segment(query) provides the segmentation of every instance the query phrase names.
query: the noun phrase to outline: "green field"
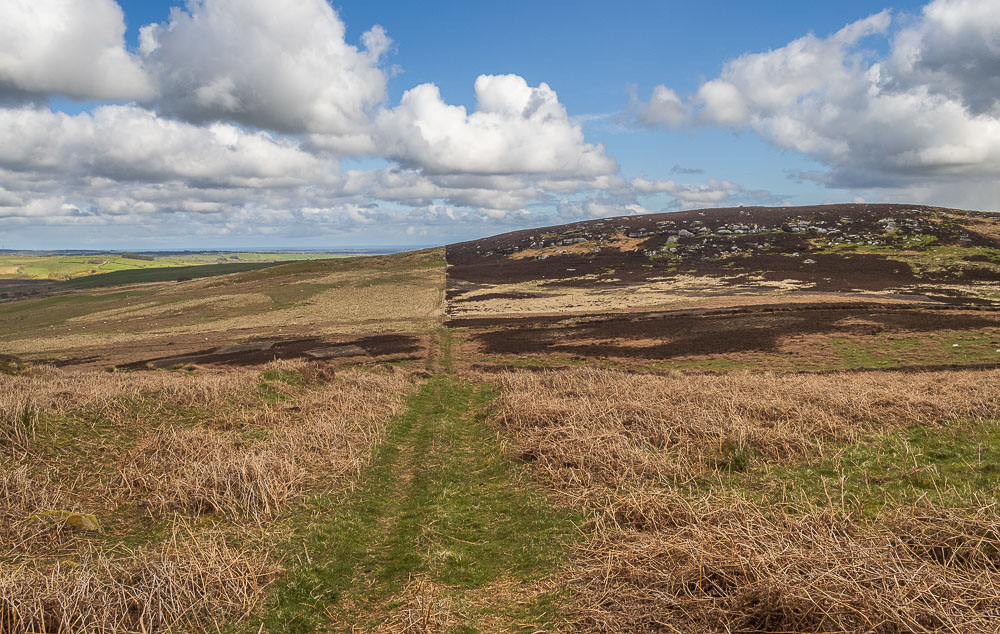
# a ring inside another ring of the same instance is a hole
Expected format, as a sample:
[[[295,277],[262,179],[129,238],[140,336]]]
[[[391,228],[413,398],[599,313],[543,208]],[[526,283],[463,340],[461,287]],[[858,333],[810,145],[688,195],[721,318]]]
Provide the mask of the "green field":
[[[115,271],[70,279],[64,282],[64,288],[85,289],[141,283],[172,281],[180,281],[255,270],[277,265],[283,262],[237,262],[214,264],[209,264],[155,267]]]
[[[231,252],[221,253],[207,252],[158,256],[151,260],[127,257],[121,253],[110,253],[79,255],[0,255],[0,279],[64,280],[106,273],[215,264],[236,264],[265,263],[346,257],[344,254],[311,252]]]

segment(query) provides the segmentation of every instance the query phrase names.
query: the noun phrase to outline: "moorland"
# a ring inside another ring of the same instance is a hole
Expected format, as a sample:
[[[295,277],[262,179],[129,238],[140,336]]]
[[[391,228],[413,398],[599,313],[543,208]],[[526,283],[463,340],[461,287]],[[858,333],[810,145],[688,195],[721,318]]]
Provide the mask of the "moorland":
[[[435,249],[369,257],[198,266],[167,278],[98,274],[11,293],[0,307],[0,632],[347,631],[990,632],[1000,629],[1000,222],[994,214],[920,206],[859,204],[779,208],[740,207],[614,218],[521,231]]]

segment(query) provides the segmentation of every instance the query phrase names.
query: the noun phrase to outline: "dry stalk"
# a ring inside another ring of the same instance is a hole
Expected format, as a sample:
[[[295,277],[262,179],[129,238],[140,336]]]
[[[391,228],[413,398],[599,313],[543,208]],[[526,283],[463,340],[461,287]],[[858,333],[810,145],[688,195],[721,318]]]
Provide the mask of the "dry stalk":
[[[503,372],[494,378],[500,390],[491,419],[509,433],[516,454],[533,462],[552,481],[572,486],[619,485],[625,482],[683,482],[713,466],[731,460],[786,462],[831,441],[856,441],[873,432],[897,430],[916,425],[936,425],[1000,417],[1000,371],[893,374],[791,375],[735,373],[720,376],[702,375],[653,376],[587,368],[545,373]]]
[[[881,373],[816,376],[758,374],[645,376],[589,368],[547,373],[503,373],[494,378],[499,388],[491,419],[506,432],[513,454],[533,460],[539,475],[592,512],[591,537],[565,575],[574,590],[575,615],[571,630],[706,632],[1000,632],[1000,514],[994,500],[980,500],[975,508],[953,509],[930,506],[888,509],[878,522],[851,515],[837,499],[796,515],[719,492],[695,500],[674,486],[717,466],[720,458],[744,455],[760,462],[787,462],[832,442],[860,441],[868,434],[922,425],[956,425],[1000,417],[1000,372],[959,371],[912,374]]]
[[[10,392],[4,393],[0,391],[0,449],[17,454],[26,452],[35,440],[39,423],[39,411],[30,397],[24,394]]]
[[[55,509],[71,510],[67,497],[48,480],[34,477],[25,464],[10,468],[0,467],[0,557],[29,548],[37,549],[43,546],[52,546],[63,542],[68,536],[67,527],[57,522],[40,521],[36,516],[40,513]]]
[[[111,553],[79,551],[77,561],[63,561],[46,570],[38,570],[26,564],[18,566],[0,565],[0,632],[107,633],[117,632],[198,631],[212,630],[246,617],[262,601],[265,590],[278,570],[267,554],[232,547],[220,536],[189,538],[189,529],[175,530],[173,537],[159,547]]]
[[[570,571],[570,583],[577,587],[578,628],[608,631],[662,630],[720,632],[993,632],[1000,626],[1000,538],[995,510],[900,509],[889,523],[866,526],[826,511],[793,518],[737,499],[722,501],[717,497],[694,502],[666,495],[642,499],[640,514],[657,517],[656,525],[605,527],[581,551],[577,566]]]
[[[178,510],[198,513],[213,512],[261,521],[272,517],[288,501],[301,493],[305,485],[318,479],[357,474],[384,433],[386,420],[401,409],[403,395],[410,387],[409,379],[403,374],[378,375],[361,371],[342,372],[335,381],[315,390],[298,390],[292,405],[227,428],[168,428],[153,432],[131,454],[120,474],[120,491],[130,497],[137,497],[155,512]],[[257,431],[249,439],[241,432],[245,430]],[[225,430],[236,426],[240,432]]]

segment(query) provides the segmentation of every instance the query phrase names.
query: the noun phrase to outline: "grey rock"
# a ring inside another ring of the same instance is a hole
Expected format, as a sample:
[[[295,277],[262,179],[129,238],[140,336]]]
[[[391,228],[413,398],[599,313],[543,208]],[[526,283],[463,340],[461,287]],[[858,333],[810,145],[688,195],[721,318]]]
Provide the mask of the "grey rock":
[[[318,348],[305,351],[304,355],[317,359],[324,359],[348,357],[361,356],[370,356],[363,348],[353,344],[347,344],[345,345],[340,345]]]

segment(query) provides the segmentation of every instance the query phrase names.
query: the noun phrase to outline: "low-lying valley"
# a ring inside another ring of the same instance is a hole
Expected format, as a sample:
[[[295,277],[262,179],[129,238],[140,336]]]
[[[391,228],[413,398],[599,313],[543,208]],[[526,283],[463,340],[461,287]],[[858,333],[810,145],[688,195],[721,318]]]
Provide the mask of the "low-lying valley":
[[[337,631],[994,632],[1000,630],[1000,220],[994,214],[917,206],[861,205],[712,209],[598,220],[516,232],[435,249],[379,256],[196,267],[170,277],[91,276],[33,287],[27,282],[0,303],[0,632]]]

